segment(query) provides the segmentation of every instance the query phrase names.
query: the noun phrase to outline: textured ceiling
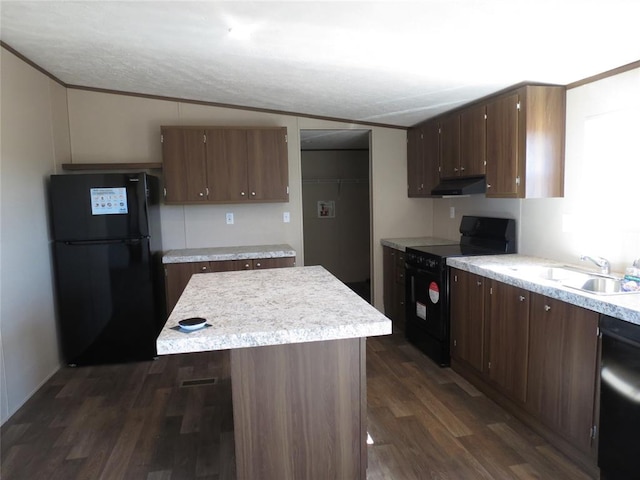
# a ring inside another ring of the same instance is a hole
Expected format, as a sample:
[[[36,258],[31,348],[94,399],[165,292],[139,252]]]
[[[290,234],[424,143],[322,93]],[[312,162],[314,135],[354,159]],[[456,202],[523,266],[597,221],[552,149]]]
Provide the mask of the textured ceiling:
[[[408,126],[521,81],[567,84],[640,59],[640,0],[429,0],[412,2],[186,2],[166,1],[122,2],[0,1],[0,40],[68,85],[132,92],[400,126]]]

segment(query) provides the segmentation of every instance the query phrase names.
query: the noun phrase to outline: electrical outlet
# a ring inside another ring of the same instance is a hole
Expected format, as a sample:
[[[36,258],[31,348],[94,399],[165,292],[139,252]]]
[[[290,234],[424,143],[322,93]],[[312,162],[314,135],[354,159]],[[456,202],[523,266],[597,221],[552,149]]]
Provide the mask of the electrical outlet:
[[[283,212],[283,222],[286,223],[290,223],[290,212]]]
[[[234,214],[232,213],[226,213],[226,224],[229,225],[234,224]]]

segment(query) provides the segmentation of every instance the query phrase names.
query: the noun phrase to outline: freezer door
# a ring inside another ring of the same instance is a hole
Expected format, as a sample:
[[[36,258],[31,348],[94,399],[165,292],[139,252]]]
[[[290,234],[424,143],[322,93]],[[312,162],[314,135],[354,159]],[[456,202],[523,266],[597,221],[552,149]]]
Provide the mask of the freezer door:
[[[128,174],[108,173],[106,174],[82,174],[52,175],[50,182],[51,217],[54,240],[67,241],[115,239],[120,238],[137,238],[149,235],[147,196],[147,175],[143,173]]]
[[[159,322],[148,239],[122,241],[70,243],[54,242],[54,251],[56,266],[56,281],[59,315],[59,327],[64,356],[67,363],[76,365],[108,363],[150,359],[156,355],[155,345],[157,326]]]

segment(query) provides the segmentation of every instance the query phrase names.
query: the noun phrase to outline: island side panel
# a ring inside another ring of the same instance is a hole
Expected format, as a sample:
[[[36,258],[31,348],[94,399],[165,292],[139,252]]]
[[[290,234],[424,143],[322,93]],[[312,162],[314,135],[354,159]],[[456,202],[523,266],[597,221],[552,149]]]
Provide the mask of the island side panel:
[[[237,474],[239,479],[282,480],[350,479],[361,480],[366,479],[366,375],[365,338],[348,339],[237,349],[231,351],[231,365]]]

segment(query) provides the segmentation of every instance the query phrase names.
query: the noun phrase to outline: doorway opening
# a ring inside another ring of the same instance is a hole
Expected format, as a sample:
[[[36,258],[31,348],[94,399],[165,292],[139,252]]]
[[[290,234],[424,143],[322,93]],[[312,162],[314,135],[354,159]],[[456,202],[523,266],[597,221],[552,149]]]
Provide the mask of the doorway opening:
[[[371,166],[370,143],[371,130],[300,130],[301,145],[303,216],[304,265],[321,265],[371,304],[371,211],[370,176]]]

